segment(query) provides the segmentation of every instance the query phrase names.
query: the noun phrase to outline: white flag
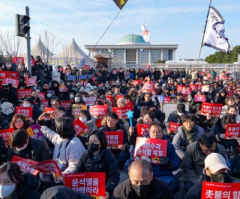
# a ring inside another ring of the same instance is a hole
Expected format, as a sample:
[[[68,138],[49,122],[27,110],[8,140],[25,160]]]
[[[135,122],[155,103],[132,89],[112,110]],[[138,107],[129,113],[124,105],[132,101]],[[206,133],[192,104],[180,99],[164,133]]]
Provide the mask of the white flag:
[[[209,12],[209,16],[208,16],[206,28],[203,42],[202,46],[208,46],[218,50],[226,53],[230,52],[230,45],[228,42],[228,38],[225,37],[225,31],[224,24],[225,22],[223,18],[219,12],[213,7],[211,5]]]
[[[145,42],[149,42],[150,40],[150,34],[146,27],[144,26],[146,25],[141,25],[142,32],[143,38],[145,41]]]

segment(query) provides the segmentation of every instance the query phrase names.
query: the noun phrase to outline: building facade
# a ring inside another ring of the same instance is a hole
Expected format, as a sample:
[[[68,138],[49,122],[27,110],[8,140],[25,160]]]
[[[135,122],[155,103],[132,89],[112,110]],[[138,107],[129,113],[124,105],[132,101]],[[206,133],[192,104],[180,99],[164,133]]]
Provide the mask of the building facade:
[[[133,67],[143,68],[147,65],[152,65],[159,60],[164,61],[171,60],[175,60],[175,52],[178,47],[176,44],[172,45],[168,44],[164,45],[146,43],[141,35],[131,34],[124,37],[115,45],[97,45],[94,49],[94,45],[85,45],[85,48],[90,51],[91,58],[93,58],[99,54],[112,57],[111,67],[117,68],[122,67],[135,68]]]

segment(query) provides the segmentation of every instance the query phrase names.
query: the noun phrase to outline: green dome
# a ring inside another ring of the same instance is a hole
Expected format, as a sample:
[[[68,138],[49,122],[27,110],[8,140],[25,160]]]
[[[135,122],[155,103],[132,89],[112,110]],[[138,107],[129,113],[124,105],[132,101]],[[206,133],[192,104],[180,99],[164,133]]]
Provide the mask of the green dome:
[[[118,45],[145,45],[147,44],[144,40],[142,36],[134,34],[129,34],[131,35],[128,35],[124,37],[119,41]]]

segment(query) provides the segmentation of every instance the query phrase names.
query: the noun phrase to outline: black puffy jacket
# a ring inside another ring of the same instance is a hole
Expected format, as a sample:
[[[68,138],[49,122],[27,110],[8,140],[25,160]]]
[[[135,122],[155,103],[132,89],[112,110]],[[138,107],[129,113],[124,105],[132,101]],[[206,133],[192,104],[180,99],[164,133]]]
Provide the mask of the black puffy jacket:
[[[119,173],[117,167],[117,163],[115,158],[111,151],[103,149],[102,149],[98,155],[96,156],[98,157],[93,158],[93,155],[87,151],[84,152],[78,164],[74,173],[85,172],[102,172],[106,173],[106,191],[110,193],[110,195],[111,195],[118,183],[120,179],[119,177]]]
[[[41,185],[40,180],[35,176],[29,173],[23,173],[21,177],[22,181],[22,182],[18,184],[17,188],[13,196],[8,199],[40,199],[40,193],[37,191]]]
[[[29,137],[29,142],[27,148],[21,151],[17,151],[16,149],[10,148],[9,147],[7,158],[8,161],[11,161],[14,155],[16,156],[20,156],[25,158],[34,160],[39,162],[50,159],[50,155],[46,141],[45,141],[41,139]]]

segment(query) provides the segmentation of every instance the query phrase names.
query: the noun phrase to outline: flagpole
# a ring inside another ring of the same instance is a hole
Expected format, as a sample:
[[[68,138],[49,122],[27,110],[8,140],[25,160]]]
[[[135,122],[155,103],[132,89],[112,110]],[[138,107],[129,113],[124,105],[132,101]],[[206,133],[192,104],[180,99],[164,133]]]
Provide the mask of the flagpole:
[[[208,11],[206,20],[204,28],[202,40],[199,52],[198,63],[197,62],[197,67],[198,69],[200,57],[201,55],[202,48],[203,44],[202,46],[203,43],[206,30],[207,23],[209,15],[211,5],[212,1],[213,0],[210,0]]]

